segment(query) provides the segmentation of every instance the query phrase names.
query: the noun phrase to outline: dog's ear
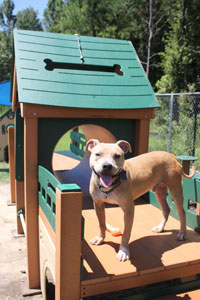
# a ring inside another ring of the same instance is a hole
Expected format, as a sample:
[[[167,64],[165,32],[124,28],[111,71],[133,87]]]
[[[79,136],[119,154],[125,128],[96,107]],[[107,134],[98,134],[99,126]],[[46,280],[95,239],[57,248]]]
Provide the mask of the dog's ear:
[[[86,151],[90,151],[91,152],[94,147],[101,142],[98,141],[100,140],[95,139],[92,139],[88,140],[88,141],[86,145]]]
[[[131,146],[127,141],[121,140],[117,142],[117,145],[122,149],[125,154],[128,152],[132,152],[132,150]]]

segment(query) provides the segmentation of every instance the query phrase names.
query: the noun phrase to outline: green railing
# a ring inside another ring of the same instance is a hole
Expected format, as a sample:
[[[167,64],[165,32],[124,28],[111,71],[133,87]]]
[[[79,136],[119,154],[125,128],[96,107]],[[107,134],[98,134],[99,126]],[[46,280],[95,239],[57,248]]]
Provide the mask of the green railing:
[[[79,192],[82,190],[81,189],[78,185],[74,184],[61,184],[58,180],[53,174],[43,167],[39,165],[38,170],[39,191],[38,192],[39,204],[41,208],[48,220],[50,224],[54,231],[55,231],[55,227],[56,207],[56,188],[57,188],[62,192]]]
[[[85,135],[77,131],[71,131],[70,134],[71,141],[72,141],[70,145],[70,150],[75,154],[78,156],[83,157],[85,152],[86,142]]]
[[[41,208],[48,220],[51,226],[56,233],[55,223],[56,221],[56,188],[57,188],[62,192],[79,192],[82,190],[81,189],[78,185],[74,184],[61,184],[53,174],[43,167],[39,165],[38,170],[39,191],[38,192],[39,204]],[[84,219],[82,216],[82,227],[81,238],[83,241],[84,237]],[[81,255],[81,280],[83,280],[83,259]]]
[[[184,200],[183,207],[186,213],[186,216],[187,226],[200,233],[200,216],[199,212],[200,200],[200,174],[195,174],[195,176],[191,179],[190,180],[182,178],[183,186],[183,192]],[[177,219],[179,219],[179,218],[175,204],[173,200],[169,191],[168,190],[168,194],[167,201],[170,208],[170,215]],[[150,203],[155,206],[159,208],[161,208],[160,207],[156,199],[154,192],[150,191],[149,195]]]

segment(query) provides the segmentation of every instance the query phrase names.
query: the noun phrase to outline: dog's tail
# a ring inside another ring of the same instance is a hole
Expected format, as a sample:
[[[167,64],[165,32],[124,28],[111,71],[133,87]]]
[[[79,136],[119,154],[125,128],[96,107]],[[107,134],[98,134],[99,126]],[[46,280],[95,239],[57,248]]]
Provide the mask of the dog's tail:
[[[182,176],[187,179],[192,179],[195,174],[195,168],[196,167],[192,166],[192,170],[191,174],[188,175],[187,173],[186,175],[182,169]]]

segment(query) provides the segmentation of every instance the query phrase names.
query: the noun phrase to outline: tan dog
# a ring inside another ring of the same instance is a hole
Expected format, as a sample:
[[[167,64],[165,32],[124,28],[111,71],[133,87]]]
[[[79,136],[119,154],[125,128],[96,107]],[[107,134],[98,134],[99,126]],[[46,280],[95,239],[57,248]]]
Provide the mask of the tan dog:
[[[124,261],[130,258],[129,246],[128,246],[133,222],[134,212],[134,200],[142,195],[152,189],[155,193],[158,201],[162,209],[163,219],[159,225],[153,228],[154,233],[163,231],[169,215],[170,210],[166,200],[168,187],[175,204],[178,212],[180,223],[180,230],[177,237],[178,240],[184,240],[186,233],[186,220],[183,208],[182,176],[188,179],[192,178],[195,173],[194,167],[191,175],[185,175],[180,164],[174,155],[167,152],[161,151],[147,153],[124,161],[124,154],[132,151],[129,143],[125,141],[119,141],[116,143],[100,143],[98,140],[92,139],[87,142],[86,150],[91,151],[90,162],[90,166],[93,170],[90,182],[90,193],[93,199],[94,205],[99,222],[100,232],[98,236],[91,240],[91,244],[95,245],[99,245],[104,242],[106,227],[104,202],[118,204],[122,209],[124,213],[124,228],[120,248],[117,257],[120,261]]]

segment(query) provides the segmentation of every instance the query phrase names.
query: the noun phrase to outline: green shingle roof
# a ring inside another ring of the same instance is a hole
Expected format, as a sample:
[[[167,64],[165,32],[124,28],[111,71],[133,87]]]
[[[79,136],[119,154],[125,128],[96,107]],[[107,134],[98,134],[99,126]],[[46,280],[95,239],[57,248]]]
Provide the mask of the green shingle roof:
[[[127,109],[150,108],[159,106],[151,86],[147,78],[136,53],[131,43],[127,41],[103,38],[90,37],[52,33],[31,31],[14,30],[14,45],[17,75],[18,93],[19,102],[43,105],[49,105],[65,107],[84,108],[111,109]],[[114,72],[116,68],[121,69],[121,75]]]

